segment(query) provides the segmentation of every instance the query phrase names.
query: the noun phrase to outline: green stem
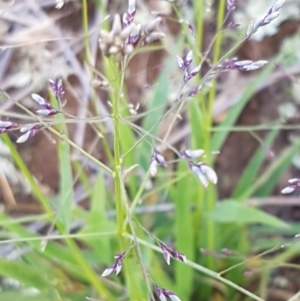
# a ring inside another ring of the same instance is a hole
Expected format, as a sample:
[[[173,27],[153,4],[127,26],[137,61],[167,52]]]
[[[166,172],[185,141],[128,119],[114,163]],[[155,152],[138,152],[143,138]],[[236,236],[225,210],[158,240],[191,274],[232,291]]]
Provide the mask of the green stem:
[[[113,173],[114,183],[114,194],[116,206],[117,233],[121,250],[126,250],[128,247],[128,240],[123,236],[127,229],[122,226],[126,218],[126,210],[125,203],[126,201],[123,196],[122,189],[123,186],[121,173],[122,169],[122,163],[123,161],[120,155],[121,140],[120,133],[120,98],[123,93],[124,80],[125,76],[125,69],[127,62],[127,58],[125,57],[122,64],[122,69],[120,73],[119,68],[119,64],[114,61],[114,59],[110,60],[109,72],[111,77],[110,82],[115,84],[113,88],[113,93],[111,93],[113,109],[112,116],[114,124],[114,169]],[[140,300],[140,288],[135,279],[135,272],[131,271],[130,267],[133,263],[133,258],[128,258],[124,263],[125,278],[127,283],[128,292],[132,300]]]
[[[212,126],[212,112],[213,104],[216,93],[216,80],[213,80],[211,88],[209,92],[207,109],[204,128],[206,134],[204,140],[205,144],[204,148],[209,155],[211,148],[210,143],[211,141],[211,135],[210,130]],[[217,64],[219,60],[221,52],[222,38],[223,38],[221,29],[223,25],[225,13],[226,4],[226,0],[220,0],[217,18],[217,29],[214,47],[213,52],[213,65]],[[215,249],[215,223],[211,220],[207,220],[207,232],[206,236],[207,238],[206,247],[209,249]],[[210,187],[207,195],[208,200],[206,209],[208,212],[214,209],[216,198],[216,192],[215,187]],[[213,257],[209,257],[207,262],[210,269],[214,269],[216,264]],[[211,160],[208,158],[209,162]]]
[[[113,113],[112,115],[114,122],[114,171],[113,175],[114,179],[115,199],[116,203],[117,223],[117,230],[120,237],[123,233],[123,222],[125,214],[124,214],[122,197],[121,188],[121,178],[120,174],[122,162],[120,155],[120,136],[119,132],[120,122],[119,104],[120,100],[120,95],[121,95],[124,82],[124,70],[125,69],[121,70],[121,75],[120,80],[118,86],[115,90],[116,95],[114,95],[113,102]],[[117,70],[119,66],[115,66]],[[124,62],[123,68],[125,65],[125,59]]]
[[[253,299],[259,301],[265,301],[265,300],[255,295],[249,291],[239,286],[233,282],[224,278],[216,272],[213,271],[189,260],[185,263],[185,264],[201,272],[206,275],[215,279],[222,283],[223,283],[252,298]],[[137,242],[142,245],[146,246],[157,252],[162,253],[162,249],[148,242],[138,238],[136,238]],[[129,234],[126,234],[126,237],[133,239],[133,236]]]
[[[89,38],[88,19],[88,13],[87,0],[82,0],[82,18],[84,33],[84,37],[85,55],[85,59],[88,64],[90,64],[90,55],[89,42]]]

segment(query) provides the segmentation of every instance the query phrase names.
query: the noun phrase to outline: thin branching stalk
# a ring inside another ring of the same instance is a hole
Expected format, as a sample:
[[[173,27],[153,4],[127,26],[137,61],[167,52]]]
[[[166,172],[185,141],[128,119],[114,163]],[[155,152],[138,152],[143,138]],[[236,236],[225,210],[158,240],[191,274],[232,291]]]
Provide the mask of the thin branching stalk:
[[[191,267],[203,273],[204,274],[213,278],[233,288],[247,296],[248,296],[254,300],[261,301],[266,301],[245,289],[239,286],[231,281],[224,278],[217,273],[209,269],[195,263],[188,260],[187,260],[186,264]],[[150,243],[145,241],[138,238],[137,239],[138,243],[147,246],[147,247],[156,251],[160,253],[162,253],[162,249]],[[129,234],[126,234],[127,237],[133,239],[133,236]]]
[[[4,95],[12,101],[15,105],[19,107],[25,112],[32,117],[36,119],[39,124],[41,124],[48,130],[54,134],[68,143],[74,148],[103,169],[110,174],[114,173],[111,169],[91,155],[77,145],[71,140],[63,134],[59,132],[47,124],[43,119],[36,115],[25,107],[25,106],[11,98],[6,92],[0,89],[0,93]]]

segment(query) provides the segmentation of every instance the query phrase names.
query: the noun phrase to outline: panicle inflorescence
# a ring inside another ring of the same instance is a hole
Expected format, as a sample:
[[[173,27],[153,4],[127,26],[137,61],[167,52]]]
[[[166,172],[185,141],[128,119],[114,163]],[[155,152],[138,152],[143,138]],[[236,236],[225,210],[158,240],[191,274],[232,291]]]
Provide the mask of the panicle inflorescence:
[[[183,79],[185,83],[189,81],[190,79],[194,77],[199,73],[201,69],[201,65],[196,66],[196,67],[191,70],[189,70],[189,66],[190,66],[193,60],[193,54],[191,50],[190,50],[184,58],[179,57],[181,56],[176,56],[178,66],[183,72]]]
[[[56,109],[44,98],[37,94],[32,94],[31,96],[34,101],[43,108],[36,111],[37,114],[44,116],[51,116],[60,113],[60,111]],[[43,129],[43,126],[40,124],[23,124],[20,128],[20,132],[23,133],[16,141],[18,143],[23,143],[27,141],[36,135],[39,131]],[[50,87],[53,91],[59,105],[64,94],[61,78],[57,81],[49,80]],[[8,121],[0,121],[0,134],[2,134],[19,127],[20,126],[16,123]]]
[[[228,70],[233,69],[243,71],[251,71],[256,70],[262,67],[268,63],[268,61],[264,60],[255,61],[249,60],[244,60],[238,61],[238,59],[236,58],[231,58],[224,61],[223,64],[218,65],[213,68],[216,70]]]
[[[108,56],[113,55],[115,56],[117,60],[121,60],[124,56],[128,55],[133,52],[134,48],[139,44],[142,46],[148,44],[165,37],[165,34],[159,30],[157,28],[162,19],[161,17],[158,17],[148,23],[147,25],[143,26],[134,22],[134,18],[136,13],[135,0],[130,0],[128,6],[127,12],[123,16],[121,21],[121,15],[115,14],[111,30],[109,32],[105,30],[100,30],[100,34],[99,44],[100,48],[104,55]]]
[[[197,158],[203,156],[205,152],[201,149],[193,150],[187,149],[181,151],[180,154],[181,155],[180,159],[187,159],[188,163],[190,169],[199,179],[202,184],[206,188],[210,181],[213,185],[217,183],[217,176],[214,170],[204,162],[193,163],[190,159]],[[153,178],[157,173],[157,169],[158,165],[167,166],[166,160],[164,158],[158,150],[154,149],[151,159],[149,169],[150,174]]]
[[[259,28],[264,26],[270,23],[280,15],[279,11],[285,2],[285,0],[278,0],[269,10],[264,16],[256,21],[251,21],[248,27],[246,34],[246,38],[250,38]]]

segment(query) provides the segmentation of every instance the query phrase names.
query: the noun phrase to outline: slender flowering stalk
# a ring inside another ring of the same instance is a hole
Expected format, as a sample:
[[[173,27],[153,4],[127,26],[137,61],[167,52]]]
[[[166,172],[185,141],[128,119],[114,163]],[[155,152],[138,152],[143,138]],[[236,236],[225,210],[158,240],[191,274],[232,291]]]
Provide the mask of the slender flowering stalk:
[[[134,18],[136,13],[135,0],[130,0],[128,4],[128,8],[126,13],[122,17],[118,14],[115,14],[111,30],[109,32],[105,30],[100,30],[99,36],[100,36],[99,42],[99,46],[104,55],[107,56],[113,55],[117,61],[121,61],[128,55],[132,53],[135,47],[139,46],[143,46],[157,40],[164,38],[165,34],[156,28],[163,18],[159,17],[147,23],[144,27],[143,25],[134,23]]]

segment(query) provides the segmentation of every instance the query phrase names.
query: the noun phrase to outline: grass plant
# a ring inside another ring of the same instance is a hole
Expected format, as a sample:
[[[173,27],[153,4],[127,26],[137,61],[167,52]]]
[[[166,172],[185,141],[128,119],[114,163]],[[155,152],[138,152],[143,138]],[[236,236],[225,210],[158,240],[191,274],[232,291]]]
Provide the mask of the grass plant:
[[[275,68],[266,61],[247,61],[234,58],[233,53],[261,27],[266,26],[276,18],[284,1],[276,1],[268,12],[262,12],[263,17],[249,24],[243,24],[246,32],[243,39],[227,50],[224,45],[224,33],[229,30],[241,30],[227,25],[237,2],[220,0],[215,9],[216,31],[208,49],[204,49],[203,41],[206,1],[191,1],[195,12],[191,19],[186,19],[185,6],[176,1],[170,4],[174,17],[159,16],[154,18],[148,13],[149,20],[143,23],[135,19],[144,6],[133,0],[129,0],[122,17],[116,13],[108,18],[104,17],[109,9],[102,0],[95,5],[101,16],[99,63],[92,62],[88,7],[88,0],[82,0],[82,14],[84,53],[83,65],[88,69],[86,76],[91,85],[89,116],[81,120],[91,127],[97,139],[97,151],[104,150],[101,160],[73,141],[74,137],[70,133],[70,126],[81,122],[64,108],[64,83],[67,79],[51,81],[48,97],[31,95],[41,108],[35,113],[1,89],[1,95],[25,113],[10,115],[21,122],[13,122],[6,118],[1,118],[0,127],[1,139],[8,147],[13,161],[30,186],[32,195],[39,203],[44,213],[14,219],[4,212],[0,213],[1,237],[0,246],[5,245],[20,253],[14,260],[0,258],[0,274],[4,280],[15,279],[11,284],[3,283],[0,300],[130,300],[134,301],[153,300],[267,300],[267,287],[271,269],[281,266],[298,269],[298,265],[289,264],[288,260],[298,254],[298,237],[288,240],[278,236],[269,243],[256,239],[258,231],[265,235],[281,234],[296,235],[300,225],[286,222],[248,204],[250,198],[262,199],[270,195],[280,177],[289,167],[299,148],[299,139],[288,145],[263,172],[260,168],[266,158],[266,148],[271,148],[282,127],[280,123],[238,129],[235,123],[250,99]],[[230,133],[239,130],[250,134],[259,141],[259,146],[246,166],[230,198],[225,200],[220,200],[214,163]],[[9,132],[21,130],[17,143],[27,143],[43,132],[50,136],[49,143],[56,143],[59,165],[59,192],[51,197],[45,194],[20,155]],[[236,104],[229,108],[222,123],[214,124],[213,108],[221,74],[233,71],[247,72],[258,70]],[[164,50],[164,59],[154,82],[145,86],[147,101],[132,105],[130,97],[130,64],[142,54],[146,59],[157,50]],[[189,135],[173,144],[171,138],[183,121],[188,125]],[[181,28],[177,38],[162,30],[162,26],[169,18]],[[98,112],[99,91],[107,101],[108,115],[102,115]],[[80,206],[76,201],[79,186],[83,191],[89,207]],[[168,212],[158,212],[159,203],[173,205]],[[261,279],[261,285],[254,291],[249,279]],[[256,132],[261,129],[269,131],[264,139],[259,138]],[[40,226],[39,231],[32,230],[27,224]],[[84,160],[90,162],[93,172],[85,166]],[[106,122],[111,122],[113,131],[109,132]],[[275,60],[280,63],[284,58],[279,55]],[[291,190],[299,183],[290,182]],[[176,97],[169,97],[172,91],[176,91]]]

